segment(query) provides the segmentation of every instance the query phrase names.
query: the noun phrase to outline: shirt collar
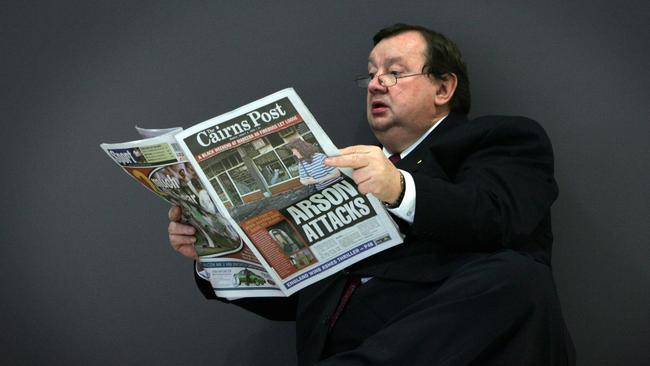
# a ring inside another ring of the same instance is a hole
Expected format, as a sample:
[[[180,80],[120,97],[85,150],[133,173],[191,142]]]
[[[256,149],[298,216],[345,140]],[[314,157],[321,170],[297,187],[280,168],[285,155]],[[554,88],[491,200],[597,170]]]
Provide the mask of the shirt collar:
[[[448,115],[445,115],[440,119],[423,134],[420,138],[407,148],[400,153],[400,159],[403,159],[412,151],[431,133]],[[392,153],[384,147],[383,148],[383,153],[384,153],[386,157],[388,157],[392,155]]]

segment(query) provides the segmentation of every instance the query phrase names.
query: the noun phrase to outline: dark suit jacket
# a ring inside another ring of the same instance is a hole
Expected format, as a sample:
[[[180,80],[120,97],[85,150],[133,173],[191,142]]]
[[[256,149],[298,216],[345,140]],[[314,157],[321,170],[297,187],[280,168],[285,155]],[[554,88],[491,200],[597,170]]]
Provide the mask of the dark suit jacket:
[[[404,159],[397,163],[397,167],[412,174],[416,188],[416,212],[414,222],[410,225],[396,219],[406,237],[404,243],[369,258],[341,272],[315,284],[286,299],[246,299],[231,302],[270,319],[283,320],[296,320],[298,357],[301,365],[313,364],[320,357],[327,334],[326,322],[338,303],[348,273],[399,281],[426,282],[440,281],[457,268],[471,259],[475,253],[494,252],[505,247],[528,253],[540,261],[550,264],[552,237],[549,210],[557,195],[557,188],[553,175],[553,156],[550,143],[543,129],[534,121],[520,117],[490,116],[469,120],[463,115],[452,113],[417,147]],[[215,298],[207,281],[196,279],[206,297]]]

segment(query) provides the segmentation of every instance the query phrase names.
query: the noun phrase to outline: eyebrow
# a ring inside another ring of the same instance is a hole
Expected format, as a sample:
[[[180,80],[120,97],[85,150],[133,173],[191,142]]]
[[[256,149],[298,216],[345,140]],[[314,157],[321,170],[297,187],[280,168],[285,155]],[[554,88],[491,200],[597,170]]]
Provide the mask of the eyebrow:
[[[385,62],[387,65],[391,65],[402,61],[404,59],[400,56],[395,56],[397,57],[391,57],[387,58]],[[371,58],[370,59],[369,57],[368,62],[374,65],[375,64]]]

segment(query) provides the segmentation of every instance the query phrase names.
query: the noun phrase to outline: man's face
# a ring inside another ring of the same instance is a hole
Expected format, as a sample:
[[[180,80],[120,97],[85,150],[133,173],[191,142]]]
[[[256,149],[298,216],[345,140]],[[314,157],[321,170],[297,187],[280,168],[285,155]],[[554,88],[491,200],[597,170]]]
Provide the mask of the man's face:
[[[437,81],[425,75],[397,79],[397,84],[390,87],[381,86],[376,77],[370,81],[367,94],[367,116],[369,124],[375,134],[382,134],[396,128],[407,135],[418,136],[426,131],[431,125],[433,120],[441,111],[436,108],[434,102],[437,86]],[[390,73],[400,76],[421,73],[425,62],[426,41],[418,32],[410,31],[382,40],[374,47],[369,56],[368,69],[369,75],[379,75]]]

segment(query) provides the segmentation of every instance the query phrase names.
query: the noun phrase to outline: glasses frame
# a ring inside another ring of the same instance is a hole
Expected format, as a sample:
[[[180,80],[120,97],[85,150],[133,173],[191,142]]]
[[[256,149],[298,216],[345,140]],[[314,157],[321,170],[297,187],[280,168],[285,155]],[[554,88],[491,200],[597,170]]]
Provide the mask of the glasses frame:
[[[404,75],[397,75],[390,73],[385,73],[385,74],[370,76],[360,76],[355,79],[357,86],[361,88],[367,88],[372,80],[377,77],[379,84],[385,87],[391,87],[397,84],[398,79],[416,76],[423,75],[428,75],[428,73],[419,73]]]

